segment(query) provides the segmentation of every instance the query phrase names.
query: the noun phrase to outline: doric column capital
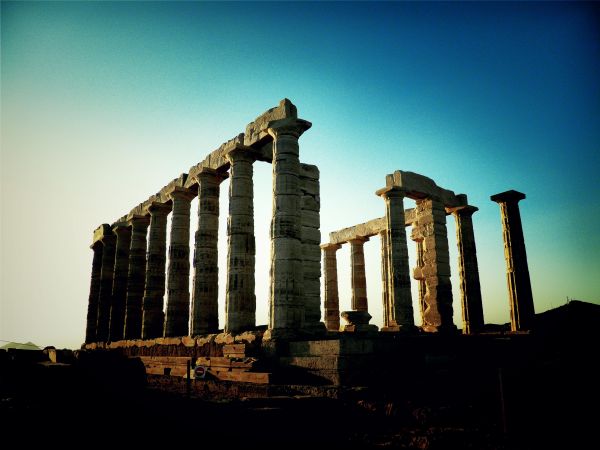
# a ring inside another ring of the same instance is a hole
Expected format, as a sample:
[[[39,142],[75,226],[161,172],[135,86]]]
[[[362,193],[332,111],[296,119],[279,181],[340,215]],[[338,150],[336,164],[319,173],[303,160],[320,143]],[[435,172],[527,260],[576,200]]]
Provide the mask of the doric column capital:
[[[172,209],[172,205],[165,203],[156,202],[152,202],[148,205],[147,209],[148,213],[152,216],[164,216],[168,215],[171,211]]]
[[[383,197],[384,199],[391,198],[403,198],[407,196],[407,191],[403,188],[395,186],[388,186],[383,188],[376,191],[376,195]]]
[[[147,228],[150,223],[150,219],[148,216],[142,215],[134,215],[136,214],[128,216],[127,224],[131,226],[133,230]]]
[[[325,243],[326,244],[321,244],[320,247],[323,251],[328,253],[331,252],[335,252],[343,246],[341,244]]]
[[[456,216],[467,217],[469,217],[479,210],[477,207],[469,205],[465,205],[467,206],[463,206],[448,208],[446,208],[446,211]]]
[[[193,178],[197,180],[199,184],[200,183],[205,180],[209,180],[211,181],[215,180],[220,183],[221,182],[229,177],[228,173],[223,171],[216,170],[208,167],[201,167],[199,171],[195,174]]]
[[[361,246],[366,242],[370,240],[369,237],[363,236],[357,236],[353,238],[348,240],[348,242],[352,245],[361,245]]]
[[[174,186],[167,194],[168,198],[173,199],[191,201],[196,197],[197,193],[189,189],[179,186]]]
[[[298,138],[307,130],[312,126],[311,122],[302,119],[292,118],[286,118],[279,120],[273,121],[268,124],[267,132],[274,138],[277,138],[283,135],[290,135],[296,138]]]
[[[238,143],[232,150],[225,154],[225,158],[232,164],[233,164],[239,161],[244,161],[252,163],[256,160],[256,155],[254,151],[251,147],[244,146]]]
[[[525,194],[514,190],[511,190],[493,195],[489,198],[493,201],[499,203],[517,203],[521,200],[526,198]]]
[[[117,235],[122,235],[124,236],[128,234],[131,234],[131,230],[130,226],[126,223],[122,222],[120,222],[112,226],[112,228],[113,232]]]

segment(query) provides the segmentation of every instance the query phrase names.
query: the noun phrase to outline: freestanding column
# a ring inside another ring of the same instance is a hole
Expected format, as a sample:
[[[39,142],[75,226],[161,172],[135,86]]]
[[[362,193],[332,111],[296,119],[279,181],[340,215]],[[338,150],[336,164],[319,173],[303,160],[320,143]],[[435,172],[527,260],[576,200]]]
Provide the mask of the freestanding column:
[[[388,263],[389,283],[388,288],[390,304],[392,315],[389,326],[385,327],[381,331],[412,331],[414,327],[414,322],[410,283],[410,273],[405,225],[405,215],[403,201],[405,194],[401,188],[395,187],[387,187],[376,192],[384,198],[386,206],[386,219],[388,238]]]
[[[364,311],[368,312],[368,308],[366,284],[365,266],[364,255],[364,244],[369,238],[357,238],[349,240],[351,247],[351,273],[352,295],[351,308],[355,311]]]
[[[97,322],[96,337],[97,342],[107,342],[109,335],[110,312],[115,258],[115,249],[116,237],[109,228],[105,233],[101,240],[103,245],[102,261],[102,265],[100,281],[100,290],[99,294]]]
[[[413,277],[418,283],[418,301],[420,309],[420,315],[422,322],[424,319],[426,305],[425,301],[426,289],[425,278],[423,268],[424,264],[423,236],[417,223],[414,223],[412,227],[411,238],[416,244],[416,266],[413,271]]]
[[[507,268],[507,278],[511,315],[511,331],[530,330],[533,325],[535,314],[523,232],[518,202],[526,198],[525,194],[512,190],[490,196],[492,201],[499,203],[501,212],[505,253]]]
[[[460,279],[460,284],[463,324],[463,334],[469,334],[478,332],[483,329],[484,323],[482,301],[479,277],[475,242],[472,219],[473,213],[479,209],[470,205],[453,211],[456,223],[457,244],[459,253],[458,264]]]
[[[328,330],[335,331],[339,331],[340,327],[340,317],[339,300],[338,287],[336,251],[342,247],[338,244],[324,244],[320,246],[323,251],[324,261],[324,305],[326,326]]]
[[[145,278],[144,296],[142,303],[143,308],[142,329],[142,339],[151,339],[163,336],[164,324],[164,305],[165,283],[167,217],[171,209],[171,205],[154,202],[147,208],[150,215],[150,227],[148,235],[148,245]]]
[[[255,295],[255,245],[253,207],[253,166],[254,158],[248,149],[237,148],[226,154],[231,166],[230,172],[228,234],[228,270],[226,294],[226,316],[225,331],[232,333],[253,329],[255,325],[256,300]]]
[[[90,289],[88,304],[87,319],[85,343],[96,342],[96,331],[98,311],[98,303],[100,290],[103,248],[102,242],[96,241],[90,247],[94,252],[93,256]]]
[[[208,168],[202,168],[197,176],[198,184],[198,228],[195,235],[194,266],[195,270],[194,275],[192,298],[192,323],[191,336],[217,332],[218,328],[218,248],[219,202],[220,184],[227,175]]]
[[[147,233],[147,229],[150,222],[148,216],[134,215],[129,220],[132,229],[130,250],[129,255],[129,267],[128,276],[124,335],[125,339],[140,339],[142,331],[142,304],[144,289],[146,263]]]
[[[446,213],[443,203],[436,199],[430,199],[416,200],[416,210],[418,226],[423,237],[423,264],[422,273],[425,279],[426,292],[425,297],[425,310],[423,316],[423,330],[429,332],[451,331],[457,329],[453,323],[452,292],[450,277],[450,266],[446,225]]]
[[[168,282],[167,287],[167,306],[164,335],[165,337],[188,336],[189,325],[190,296],[189,289],[189,271],[190,267],[189,254],[190,202],[195,196],[193,192],[182,187],[175,187],[170,194],[173,205],[169,252]]]
[[[389,306],[390,306],[389,295],[389,277],[388,254],[388,233],[386,228],[379,233],[381,248],[381,265],[382,287],[383,318],[383,327],[389,327],[393,319]]]
[[[125,306],[127,291],[129,260],[129,256],[131,237],[131,229],[125,224],[119,224],[112,228],[117,237],[113,284],[112,289],[112,302],[110,320],[110,324],[109,341],[116,341],[122,340],[124,336],[125,310]]]
[[[301,227],[299,178],[300,170],[298,137],[311,126],[310,122],[299,119],[290,118],[271,122],[268,132],[274,138],[273,147],[273,214],[271,226],[271,276],[269,329],[265,335],[266,339],[294,334],[303,327],[305,313],[302,295],[303,272],[301,246]]]

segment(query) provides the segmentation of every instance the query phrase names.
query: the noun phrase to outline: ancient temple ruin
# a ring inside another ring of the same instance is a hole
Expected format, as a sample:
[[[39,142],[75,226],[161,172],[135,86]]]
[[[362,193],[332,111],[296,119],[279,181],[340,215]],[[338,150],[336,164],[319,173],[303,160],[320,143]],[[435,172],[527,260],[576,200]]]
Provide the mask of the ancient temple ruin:
[[[300,162],[299,138],[312,124],[297,117],[297,109],[287,98],[248,124],[245,132],[231,139],[126,214],[112,222],[103,224],[94,231],[91,248],[94,252],[84,349],[120,349],[130,356],[142,356],[148,370],[166,371],[182,374],[175,361],[178,357],[212,369],[219,379],[268,383],[269,373],[252,372],[255,360],[238,360],[249,355],[267,359],[275,368],[302,369],[333,384],[352,382],[353,377],[391,371],[392,366],[376,355],[396,354],[404,335],[457,336],[453,315],[449,252],[446,224],[447,216],[453,215],[456,225],[463,334],[477,334],[485,329],[472,216],[478,209],[468,203],[467,196],[441,187],[424,175],[398,170],[385,177],[385,185],[375,193],[381,198],[384,217],[329,233],[329,242],[321,242],[320,223],[319,168]],[[534,313],[522,228],[517,203],[525,194],[509,191],[491,197],[501,205],[510,300],[512,331],[530,330]],[[256,329],[253,163],[257,160],[272,163],[272,199],[269,322],[266,330]],[[380,236],[383,303],[383,328],[371,325],[366,287],[364,243],[374,236]],[[229,177],[225,322],[222,330],[218,322],[218,240],[220,183]],[[351,246],[352,310],[340,312],[338,289],[336,251],[348,243]],[[198,223],[193,252],[193,281],[190,287],[190,201],[198,197]],[[418,284],[421,325],[415,327],[411,293],[411,274]],[[407,228],[416,248],[416,267],[409,267]],[[321,303],[321,251],[323,259],[324,297]],[[416,207],[405,209],[404,198],[415,200]],[[167,230],[167,215],[171,214],[171,227]],[[340,316],[348,322],[341,327]],[[167,250],[167,232],[171,239]]]

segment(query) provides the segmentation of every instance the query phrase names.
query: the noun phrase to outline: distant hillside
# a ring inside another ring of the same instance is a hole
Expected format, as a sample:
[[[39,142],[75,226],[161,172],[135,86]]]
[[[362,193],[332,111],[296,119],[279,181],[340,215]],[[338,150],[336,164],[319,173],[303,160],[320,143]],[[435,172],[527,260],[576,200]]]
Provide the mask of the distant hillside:
[[[22,343],[9,342],[1,347],[0,348],[5,350],[8,349],[33,350],[41,350],[41,348],[33,343],[32,342]]]

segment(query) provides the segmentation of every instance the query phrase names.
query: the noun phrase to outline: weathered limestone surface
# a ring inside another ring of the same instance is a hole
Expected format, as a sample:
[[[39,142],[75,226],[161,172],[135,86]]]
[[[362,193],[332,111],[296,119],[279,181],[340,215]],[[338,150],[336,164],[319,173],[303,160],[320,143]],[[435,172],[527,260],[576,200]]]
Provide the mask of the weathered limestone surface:
[[[530,330],[533,325],[535,314],[523,231],[518,202],[526,198],[525,194],[512,190],[490,196],[492,201],[497,202],[500,206],[503,229],[505,256],[507,267],[507,280],[511,313],[511,329],[515,331]]]
[[[228,272],[226,294],[226,308],[225,331],[229,333],[235,333],[255,327],[255,312],[256,308],[255,285],[255,245],[253,209],[253,167],[254,157],[250,151],[240,146],[227,154],[231,166],[230,173],[228,232]]]
[[[142,339],[152,339],[163,336],[164,324],[164,306],[165,284],[166,250],[167,217],[171,209],[171,205],[154,202],[147,208],[150,215],[150,229],[148,235],[148,245],[143,303]]]
[[[97,341],[104,342],[108,340],[110,319],[110,313],[112,298],[112,289],[114,270],[116,237],[109,227],[105,232],[101,239],[103,245],[102,264],[98,305],[96,336]]]
[[[91,277],[90,290],[88,302],[87,318],[86,325],[86,332],[85,343],[96,342],[96,331],[98,311],[98,304],[100,289],[101,272],[102,266],[103,246],[101,242],[97,241],[90,246],[93,251],[93,256]]]
[[[445,207],[467,206],[464,202],[464,197],[455,195],[453,191],[447,190],[440,187],[431,179],[422,175],[406,171],[397,170],[392,174],[386,175],[386,187],[399,187],[405,192],[405,196],[417,200],[427,198],[434,198],[440,201]]]
[[[394,187],[389,187],[376,192],[384,198],[386,206],[386,214],[388,250],[388,263],[389,283],[388,287],[390,306],[388,310],[393,314],[388,320],[389,325],[382,330],[404,330],[409,331],[414,328],[414,323],[410,283],[410,275],[405,226],[405,216],[403,202],[405,194],[402,189]]]
[[[304,328],[309,329],[316,333],[325,332],[325,326],[321,319],[321,292],[320,288],[321,268],[320,232],[320,200],[319,169],[315,165],[300,164],[301,214],[301,237],[304,283],[305,319]]]
[[[336,251],[342,247],[338,244],[324,244],[320,246],[323,251],[324,265],[324,297],[325,319],[327,329],[333,331],[339,331],[340,327],[340,317],[339,300],[338,285]]]
[[[393,318],[390,309],[389,286],[389,258],[388,237],[387,228],[379,232],[381,251],[381,265],[382,287],[383,320],[384,327],[389,327]]]
[[[196,176],[198,181],[198,228],[195,235],[194,268],[195,267],[192,297],[192,324],[191,335],[198,335],[217,332],[218,328],[218,248],[219,202],[220,184],[227,175],[212,169],[202,168]]]
[[[174,337],[188,335],[189,327],[190,296],[189,289],[189,272],[190,268],[189,255],[190,203],[195,196],[194,192],[188,189],[180,187],[174,187],[170,195],[173,207],[171,226],[169,253],[169,263],[167,281],[167,305],[164,334],[165,337]]]
[[[352,296],[351,305],[353,311],[368,311],[368,306],[366,284],[364,252],[364,244],[369,238],[358,238],[350,240],[351,250],[351,276]]]
[[[425,279],[423,273],[424,262],[423,239],[424,237],[419,226],[416,222],[413,226],[411,234],[411,239],[416,243],[417,249],[416,267],[413,270],[413,277],[418,283],[418,301],[422,325],[423,327],[423,319],[426,308],[425,298],[426,292],[426,288]]]
[[[330,233],[330,243],[335,244],[342,244],[356,238],[366,238],[378,235],[387,229],[387,222],[385,217],[381,217],[364,223],[349,227],[336,231]],[[405,226],[411,226],[416,220],[415,208],[409,208],[405,210]]]
[[[311,126],[310,122],[299,119],[290,118],[276,121],[270,124],[268,131],[274,140],[273,147],[273,215],[271,229],[271,267],[270,312],[269,329],[265,335],[266,339],[297,333],[304,325],[305,313],[303,297],[303,284],[304,280],[301,242],[301,195],[299,183],[300,169],[298,137]]]
[[[140,339],[142,331],[142,303],[144,292],[145,275],[146,265],[147,229],[151,220],[147,216],[143,215],[137,215],[130,217],[129,222],[132,229],[129,257],[129,263],[126,304],[125,323],[125,328],[124,335],[125,339]]]
[[[446,225],[446,213],[443,203],[434,199],[417,200],[417,220],[420,233],[423,238],[422,244],[423,250],[423,266],[421,270],[422,277],[425,281],[426,292],[425,297],[425,310],[423,314],[423,330],[429,332],[436,332],[456,329],[451,319],[453,315],[452,302],[452,294],[450,276],[450,266]]]
[[[270,140],[273,136],[271,132],[268,130],[273,122],[285,119],[297,119],[297,108],[287,98],[280,101],[278,106],[270,109],[254,120],[254,121],[247,125],[244,137],[244,145],[249,146],[254,146],[258,143]]]
[[[457,208],[453,213],[456,223],[456,230],[458,251],[459,255],[458,262],[463,322],[463,333],[468,334],[475,333],[482,330],[484,323],[482,301],[473,227],[472,216],[479,208],[471,206]]]
[[[125,305],[126,301],[129,263],[129,255],[131,239],[131,228],[125,223],[121,223],[112,228],[117,237],[116,244],[116,248],[111,308],[109,336],[109,341],[117,341],[123,339],[124,335],[125,313]]]

